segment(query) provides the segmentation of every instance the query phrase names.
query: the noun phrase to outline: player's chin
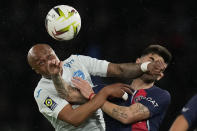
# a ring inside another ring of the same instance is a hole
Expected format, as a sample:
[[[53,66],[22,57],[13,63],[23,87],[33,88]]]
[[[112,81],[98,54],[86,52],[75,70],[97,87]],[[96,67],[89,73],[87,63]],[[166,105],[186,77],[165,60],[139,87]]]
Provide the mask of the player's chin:
[[[152,83],[156,81],[157,79],[157,77],[152,75],[144,75],[140,78],[146,83]]]

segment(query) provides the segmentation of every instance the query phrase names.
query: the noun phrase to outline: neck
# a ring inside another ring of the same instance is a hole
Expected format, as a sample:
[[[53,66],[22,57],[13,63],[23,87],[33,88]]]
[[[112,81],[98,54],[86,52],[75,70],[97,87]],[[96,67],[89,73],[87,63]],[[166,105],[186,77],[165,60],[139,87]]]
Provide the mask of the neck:
[[[139,79],[134,79],[132,83],[131,84],[131,88],[135,90],[143,89],[147,89],[152,87],[154,84],[154,82],[150,83],[145,83],[142,79],[138,78]]]

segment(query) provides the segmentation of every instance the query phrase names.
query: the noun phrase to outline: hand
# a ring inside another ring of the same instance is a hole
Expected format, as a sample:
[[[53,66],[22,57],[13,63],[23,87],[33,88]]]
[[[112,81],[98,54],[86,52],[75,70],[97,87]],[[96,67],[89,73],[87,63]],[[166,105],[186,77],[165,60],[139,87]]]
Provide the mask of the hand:
[[[166,64],[160,60],[159,60],[149,63],[147,69],[148,69],[148,73],[154,75],[159,75],[166,69],[167,65],[168,64]]]
[[[47,68],[50,75],[57,75],[61,73],[63,62],[56,59],[52,59],[54,60],[50,60],[49,59]]]
[[[81,79],[83,78],[77,77],[73,77],[72,81],[71,79],[73,85],[78,89],[79,89],[82,95],[87,99],[89,99],[90,94],[95,92],[93,90],[89,83],[85,80]]]
[[[116,84],[109,85],[104,87],[102,90],[104,90],[104,93],[108,93],[106,94],[111,97],[122,98],[122,97],[124,94],[126,92],[130,94],[132,94],[131,90],[130,90],[128,85],[120,83],[116,83]]]

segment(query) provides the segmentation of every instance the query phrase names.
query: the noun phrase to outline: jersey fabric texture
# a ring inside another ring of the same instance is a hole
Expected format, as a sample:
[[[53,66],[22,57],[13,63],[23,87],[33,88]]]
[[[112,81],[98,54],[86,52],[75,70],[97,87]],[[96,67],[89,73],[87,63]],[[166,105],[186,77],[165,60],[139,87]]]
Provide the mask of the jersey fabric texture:
[[[147,107],[149,109],[150,113],[150,118],[147,120],[140,121],[136,123],[128,124],[123,124],[120,122],[112,118],[106,114],[104,112],[104,117],[106,124],[106,131],[158,131],[159,129],[159,127],[164,117],[168,107],[170,103],[170,99],[171,99],[169,92],[165,90],[159,88],[155,86],[152,87],[148,89],[142,89],[135,91],[133,96],[131,95],[130,94],[127,101],[125,101],[121,99],[114,99],[109,101],[111,102],[121,106],[130,106],[135,103],[140,103]]]
[[[196,107],[197,103],[197,95],[196,95],[192,97],[184,107],[183,107],[181,112],[183,116],[184,116],[187,121],[189,125],[189,127],[193,129],[195,125],[197,122],[197,105]]]
[[[105,125],[102,112],[101,109],[97,110],[94,114],[79,126],[75,127],[70,124],[57,119],[57,117],[60,111],[68,104],[69,104],[66,100],[59,97],[55,88],[52,80],[41,78],[34,92],[34,97],[37,103],[39,110],[51,123],[55,129],[57,131],[104,131],[105,129]],[[97,60],[97,59],[86,56],[78,55],[71,55],[70,57],[63,62],[63,72],[62,77],[68,84],[72,85],[71,82],[72,77],[80,77],[85,80],[87,80],[92,87],[93,87],[92,81],[91,80],[90,75],[96,76],[100,76],[105,77],[107,72],[108,64],[109,62],[102,60]],[[71,107],[76,108],[80,105],[74,105]]]

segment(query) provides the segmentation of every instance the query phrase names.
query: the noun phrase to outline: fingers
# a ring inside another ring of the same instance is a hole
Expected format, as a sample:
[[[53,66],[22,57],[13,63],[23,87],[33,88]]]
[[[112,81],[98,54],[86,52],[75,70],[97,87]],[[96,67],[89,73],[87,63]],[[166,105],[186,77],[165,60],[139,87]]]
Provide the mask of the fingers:
[[[84,80],[80,77],[73,77],[73,79],[83,82],[81,81],[86,81]]]
[[[62,67],[63,66],[63,62],[61,60],[59,63],[59,67]]]
[[[77,77],[73,77],[71,80],[74,86],[75,84],[76,88],[80,89],[81,88],[86,87],[84,86],[89,86],[89,83],[85,80],[81,79],[83,78]]]
[[[75,79],[71,79],[72,83],[77,89],[81,90],[81,86],[82,88],[80,81],[79,81]]]
[[[162,71],[164,71],[166,69],[167,65],[166,63],[165,63],[161,60],[157,60],[156,62],[157,64],[157,68],[161,70]]]
[[[148,73],[155,75],[160,75],[160,73],[164,71],[166,69],[167,65],[166,63],[165,63],[161,60],[157,60],[155,61],[151,63],[150,62],[149,70],[150,72]]]
[[[53,60],[49,60],[48,63],[49,66],[54,66],[59,67],[63,65],[63,62],[56,59],[51,59]]]

